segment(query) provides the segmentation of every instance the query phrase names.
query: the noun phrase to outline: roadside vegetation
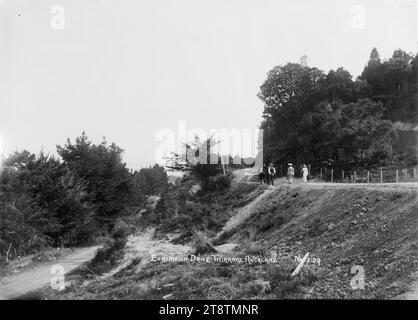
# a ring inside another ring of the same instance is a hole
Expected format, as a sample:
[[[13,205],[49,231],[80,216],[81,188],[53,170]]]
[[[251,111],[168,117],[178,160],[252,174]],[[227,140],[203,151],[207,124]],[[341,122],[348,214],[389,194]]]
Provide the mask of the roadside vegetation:
[[[26,151],[18,151],[6,158],[1,166],[0,179],[0,265],[25,255],[36,253],[49,248],[79,246],[87,245],[109,236],[116,223],[121,219],[132,217],[142,209],[147,195],[161,192],[167,183],[167,175],[164,169],[158,165],[133,172],[127,169],[122,160],[123,150],[114,144],[108,144],[105,140],[98,145],[92,143],[84,133],[72,144],[69,139],[65,145],[57,147],[59,158],[40,153],[36,155]]]
[[[414,191],[376,190],[360,190],[341,187],[336,189],[312,189],[302,186],[291,189],[284,186],[277,189],[257,207],[249,218],[223,237],[217,245],[235,245],[228,253],[199,250],[210,239],[203,234],[191,240],[194,246],[186,261],[168,262],[155,261],[142,265],[140,258],[134,259],[128,267],[113,277],[100,281],[93,281],[85,287],[76,286],[63,293],[53,292],[51,297],[56,299],[251,299],[387,299],[396,297],[406,292],[418,264],[418,258],[416,249],[418,229],[417,220],[418,204]],[[356,275],[352,267],[364,269],[364,288],[352,287],[352,281]],[[298,275],[291,277],[300,260],[308,251],[310,259],[304,265]],[[245,262],[247,257],[254,259],[251,263]],[[221,261],[222,257],[230,260]]]

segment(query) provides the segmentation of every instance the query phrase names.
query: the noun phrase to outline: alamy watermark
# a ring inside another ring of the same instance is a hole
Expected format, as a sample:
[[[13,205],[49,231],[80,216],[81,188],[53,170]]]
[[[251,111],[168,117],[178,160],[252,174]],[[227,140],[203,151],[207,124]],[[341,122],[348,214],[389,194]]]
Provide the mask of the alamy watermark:
[[[65,277],[65,270],[63,266],[58,264],[52,266],[50,272],[53,276],[51,279],[50,284],[52,289],[57,291],[61,291],[65,289],[66,288]]]
[[[365,289],[365,274],[364,267],[359,265],[354,265],[351,269],[351,274],[355,274],[355,275],[351,280],[350,284],[352,289],[356,290],[359,289]]]
[[[50,21],[50,25],[53,30],[63,30],[65,27],[65,11],[64,6],[60,5],[54,5],[53,7],[52,5],[50,12],[52,16]]]
[[[365,8],[361,5],[355,5],[350,8],[350,13],[351,17],[350,22],[350,26],[352,29],[359,30],[364,30],[365,28]]]
[[[219,160],[219,155],[223,164],[240,164],[251,165],[255,164],[256,167],[262,167],[263,163],[263,129],[239,129],[235,128],[231,129],[215,129],[205,130],[196,128],[188,130],[185,121],[179,121],[177,125],[177,130],[165,129],[161,129],[156,132],[155,140],[160,143],[155,152],[155,160],[158,162],[174,153],[181,155],[183,160],[193,164],[218,164]],[[191,148],[186,151],[183,150],[181,144],[184,143],[190,144],[195,140],[197,136],[199,143],[198,150]],[[209,148],[213,154],[208,155],[208,139],[211,139],[210,143],[214,143],[212,148]]]

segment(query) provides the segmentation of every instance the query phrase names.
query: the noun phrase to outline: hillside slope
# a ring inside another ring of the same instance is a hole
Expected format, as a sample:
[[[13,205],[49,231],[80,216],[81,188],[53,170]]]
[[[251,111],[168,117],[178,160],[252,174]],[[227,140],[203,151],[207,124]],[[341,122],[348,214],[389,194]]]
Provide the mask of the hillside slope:
[[[418,269],[418,211],[417,192],[415,188],[402,187],[398,185],[393,187],[388,186],[380,188],[373,185],[366,187],[330,185],[326,186],[308,185],[283,186],[279,187],[265,199],[264,206],[260,207],[242,224],[223,238],[223,242],[232,242],[241,243],[241,249],[247,246],[258,246],[262,248],[277,251],[278,256],[287,257],[302,256],[308,251],[312,258],[319,258],[321,262],[318,271],[322,276],[311,289],[310,297],[351,297],[358,295],[362,297],[393,297],[406,290],[413,272]],[[365,290],[354,291],[349,284],[354,275],[350,273],[353,266],[360,266],[364,268]]]
[[[215,245],[234,249],[223,253],[201,255],[198,260],[190,251],[188,259],[180,261],[157,261],[144,264],[155,250],[145,251],[141,248],[139,256],[115,276],[58,294],[54,293],[53,298],[93,298],[99,295],[101,299],[258,299],[354,298],[365,299],[373,298],[384,299],[412,297],[414,288],[409,286],[415,279],[414,272],[418,271],[418,217],[417,184],[392,184],[378,185],[309,183],[289,185],[284,184],[270,187],[248,204],[236,211],[216,238]],[[297,261],[309,251],[309,258],[296,277],[290,276],[300,261]],[[157,244],[162,241],[149,239]],[[164,256],[169,256],[170,252],[164,252]],[[273,257],[276,262],[268,263]]]

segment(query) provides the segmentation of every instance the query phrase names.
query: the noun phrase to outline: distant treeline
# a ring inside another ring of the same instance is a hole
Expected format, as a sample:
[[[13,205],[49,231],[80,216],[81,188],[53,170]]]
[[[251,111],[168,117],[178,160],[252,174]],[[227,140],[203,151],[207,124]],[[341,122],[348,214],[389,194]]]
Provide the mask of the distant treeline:
[[[90,242],[100,236],[107,235],[118,218],[135,214],[143,207],[146,195],[157,194],[163,191],[167,184],[167,175],[163,167],[157,165],[137,171],[130,171],[122,161],[123,150],[114,144],[109,144],[105,141],[98,145],[92,143],[84,133],[72,144],[69,139],[65,146],[57,146],[59,158],[42,154],[36,155],[26,151],[16,152],[3,161],[0,177],[0,263],[7,256],[23,255],[50,246],[72,246]]]
[[[396,50],[391,58],[382,62],[375,47],[370,54],[370,58],[361,75],[354,81],[349,72],[340,67],[327,73],[314,67],[309,67],[304,63],[289,63],[283,66],[278,66],[269,71],[267,78],[260,88],[259,97],[265,104],[261,128],[264,129],[264,159],[278,163],[288,162],[299,163],[309,163],[317,167],[326,162],[335,167],[350,169],[359,167],[382,166],[399,163],[405,166],[416,165],[418,161],[417,150],[417,131],[399,130],[399,123],[406,123],[405,127],[415,128],[418,123],[418,55],[409,54],[402,50]]]

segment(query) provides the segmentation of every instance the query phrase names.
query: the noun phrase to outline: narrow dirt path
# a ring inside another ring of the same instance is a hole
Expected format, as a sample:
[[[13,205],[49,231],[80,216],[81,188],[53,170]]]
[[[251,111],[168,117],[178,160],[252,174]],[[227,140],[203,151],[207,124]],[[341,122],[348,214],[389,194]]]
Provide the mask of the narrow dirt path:
[[[254,176],[258,174],[257,169],[253,168],[246,168],[244,169],[240,169],[233,171],[233,178],[235,182],[237,182],[241,183],[246,182],[248,183]]]
[[[164,257],[178,257],[180,256],[185,257],[189,252],[193,251],[192,247],[185,245],[175,245],[166,240],[162,240],[154,239],[155,228],[152,228],[143,233],[129,236],[125,249],[124,257],[121,263],[115,268],[98,279],[99,281],[115,275],[130,265],[134,259],[140,258],[141,260],[137,267],[137,271],[151,261],[153,256]]]
[[[101,246],[94,246],[92,247],[84,248],[75,250],[74,252],[68,255],[51,262],[36,266],[32,269],[6,277],[0,280],[0,300],[6,300],[15,298],[42,288],[50,284],[52,277],[56,276],[56,274],[51,274],[51,268],[55,265],[59,265],[63,267],[66,274],[67,274],[76,269],[93,258],[97,250]]]
[[[263,202],[272,192],[276,190],[274,187],[271,187],[265,191],[250,203],[243,208],[238,211],[238,213],[231,217],[224,226],[222,230],[217,234],[213,240],[217,240],[224,234],[232,230],[247,220],[253,213],[259,204]]]

